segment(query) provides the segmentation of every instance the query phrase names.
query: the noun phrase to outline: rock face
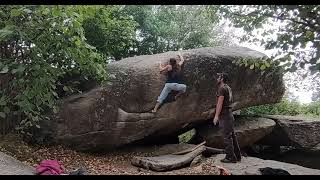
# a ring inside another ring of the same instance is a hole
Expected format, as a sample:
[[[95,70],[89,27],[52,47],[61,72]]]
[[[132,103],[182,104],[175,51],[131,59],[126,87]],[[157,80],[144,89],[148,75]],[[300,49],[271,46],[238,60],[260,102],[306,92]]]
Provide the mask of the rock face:
[[[26,165],[14,158],[8,155],[1,152],[0,153],[0,175],[34,175],[35,173],[35,169],[31,167]]]
[[[281,146],[293,146],[303,150],[310,151],[320,151],[320,119],[312,118],[298,117],[290,116],[270,115],[266,115],[262,117],[270,118],[276,121],[276,126],[273,132],[269,135],[262,139],[260,143],[268,145]]]
[[[286,171],[291,175],[320,175],[320,170],[308,168],[303,167],[298,165],[286,163],[270,160],[263,160],[258,158],[250,157],[243,157],[240,163],[221,163],[219,159],[223,159],[225,155],[224,154],[220,154],[213,157],[215,160],[214,164],[220,166],[224,167],[230,171],[232,175],[262,175],[258,168],[264,168],[268,167],[278,169],[282,169]]]
[[[261,118],[241,116],[235,116],[235,131],[240,147],[245,147],[253,144],[272,132],[272,131],[276,124],[273,120],[265,118]],[[223,138],[221,130],[217,126],[213,126],[211,122],[209,124],[205,124],[196,128],[197,134],[202,139],[206,141],[206,145],[212,147],[220,148],[224,148]]]
[[[282,75],[273,70],[266,71],[263,75],[260,71],[255,71],[248,68],[237,66],[231,62],[243,58],[258,59],[266,55],[250,49],[239,47],[217,47],[215,48],[204,48],[182,51],[182,56],[186,59],[183,68],[184,79],[187,86],[187,93],[176,101],[164,104],[156,114],[149,113],[152,109],[165,83],[165,76],[159,73],[158,61],[165,63],[172,57],[177,57],[178,52],[168,52],[160,54],[133,57],[109,64],[107,71],[111,73],[109,84],[94,88],[87,92],[64,99],[52,130],[53,141],[58,143],[67,145],[79,150],[111,149],[146,138],[155,138],[173,134],[190,123],[202,121],[209,116],[215,102],[216,84],[216,72],[228,72],[232,80],[229,84],[233,90],[235,105],[235,110],[255,105],[279,102],[284,92]]]

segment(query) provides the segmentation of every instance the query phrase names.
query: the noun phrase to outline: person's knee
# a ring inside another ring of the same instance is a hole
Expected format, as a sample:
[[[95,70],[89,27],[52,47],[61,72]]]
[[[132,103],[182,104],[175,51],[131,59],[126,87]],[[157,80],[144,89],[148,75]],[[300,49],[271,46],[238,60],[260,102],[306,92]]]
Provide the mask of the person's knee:
[[[181,85],[182,89],[181,91],[184,93],[186,92],[187,86],[184,84]]]
[[[163,89],[164,91],[168,91],[170,88],[168,84],[166,84]]]

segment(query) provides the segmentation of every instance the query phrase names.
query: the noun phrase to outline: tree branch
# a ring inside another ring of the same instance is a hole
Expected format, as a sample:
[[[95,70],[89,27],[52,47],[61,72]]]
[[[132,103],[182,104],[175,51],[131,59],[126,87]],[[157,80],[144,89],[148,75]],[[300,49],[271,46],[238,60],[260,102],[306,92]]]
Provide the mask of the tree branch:
[[[306,27],[309,27],[313,29],[317,32],[319,32],[320,30],[316,27],[313,25],[309,23],[298,21],[290,18],[280,17],[279,15],[275,16],[276,15],[270,14],[265,13],[261,15],[264,15],[262,16],[269,17],[281,20],[287,20],[295,23],[300,24]],[[257,11],[253,11],[255,12],[251,12],[247,14],[241,14],[233,12],[230,13],[237,16],[256,16],[262,14]]]

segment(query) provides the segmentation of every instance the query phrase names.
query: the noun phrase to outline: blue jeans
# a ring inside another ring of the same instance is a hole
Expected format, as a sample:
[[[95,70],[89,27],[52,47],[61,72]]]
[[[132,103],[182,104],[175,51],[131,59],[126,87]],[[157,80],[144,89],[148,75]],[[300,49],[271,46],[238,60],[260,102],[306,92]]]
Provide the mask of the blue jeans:
[[[184,84],[172,83],[166,83],[160,95],[157,100],[161,105],[171,91],[173,90],[176,91],[180,91],[184,93],[186,92],[186,87],[188,87]]]

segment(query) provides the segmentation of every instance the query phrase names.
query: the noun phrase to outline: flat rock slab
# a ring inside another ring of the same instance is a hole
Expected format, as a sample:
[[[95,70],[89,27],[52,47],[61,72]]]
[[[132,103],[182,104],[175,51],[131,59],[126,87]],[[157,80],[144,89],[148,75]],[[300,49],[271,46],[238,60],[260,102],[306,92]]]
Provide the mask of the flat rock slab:
[[[265,160],[253,157],[242,157],[242,161],[237,163],[223,163],[219,161],[225,157],[225,155],[224,154],[220,154],[213,157],[215,159],[214,164],[220,166],[224,167],[230,171],[232,175],[262,175],[258,168],[264,168],[268,167],[272,168],[281,169],[288,171],[291,175],[320,175],[320,170],[303,167],[298,165],[281,162],[270,160]]]
[[[4,153],[0,152],[0,175],[34,175],[35,172],[33,168],[24,164],[23,163],[8,155]]]
[[[139,167],[141,167],[152,170],[157,171],[167,171],[177,169],[186,166],[192,162],[192,160],[204,151],[205,151],[205,147],[202,146],[189,153],[182,155],[176,155],[170,154],[152,157],[133,157],[132,162],[131,160],[132,165]]]
[[[191,148],[193,148],[197,145],[192,144],[188,144],[183,143],[179,144],[168,144],[161,146],[155,153],[154,151],[154,155],[158,156],[163,155],[171,154],[175,152],[181,151]]]

